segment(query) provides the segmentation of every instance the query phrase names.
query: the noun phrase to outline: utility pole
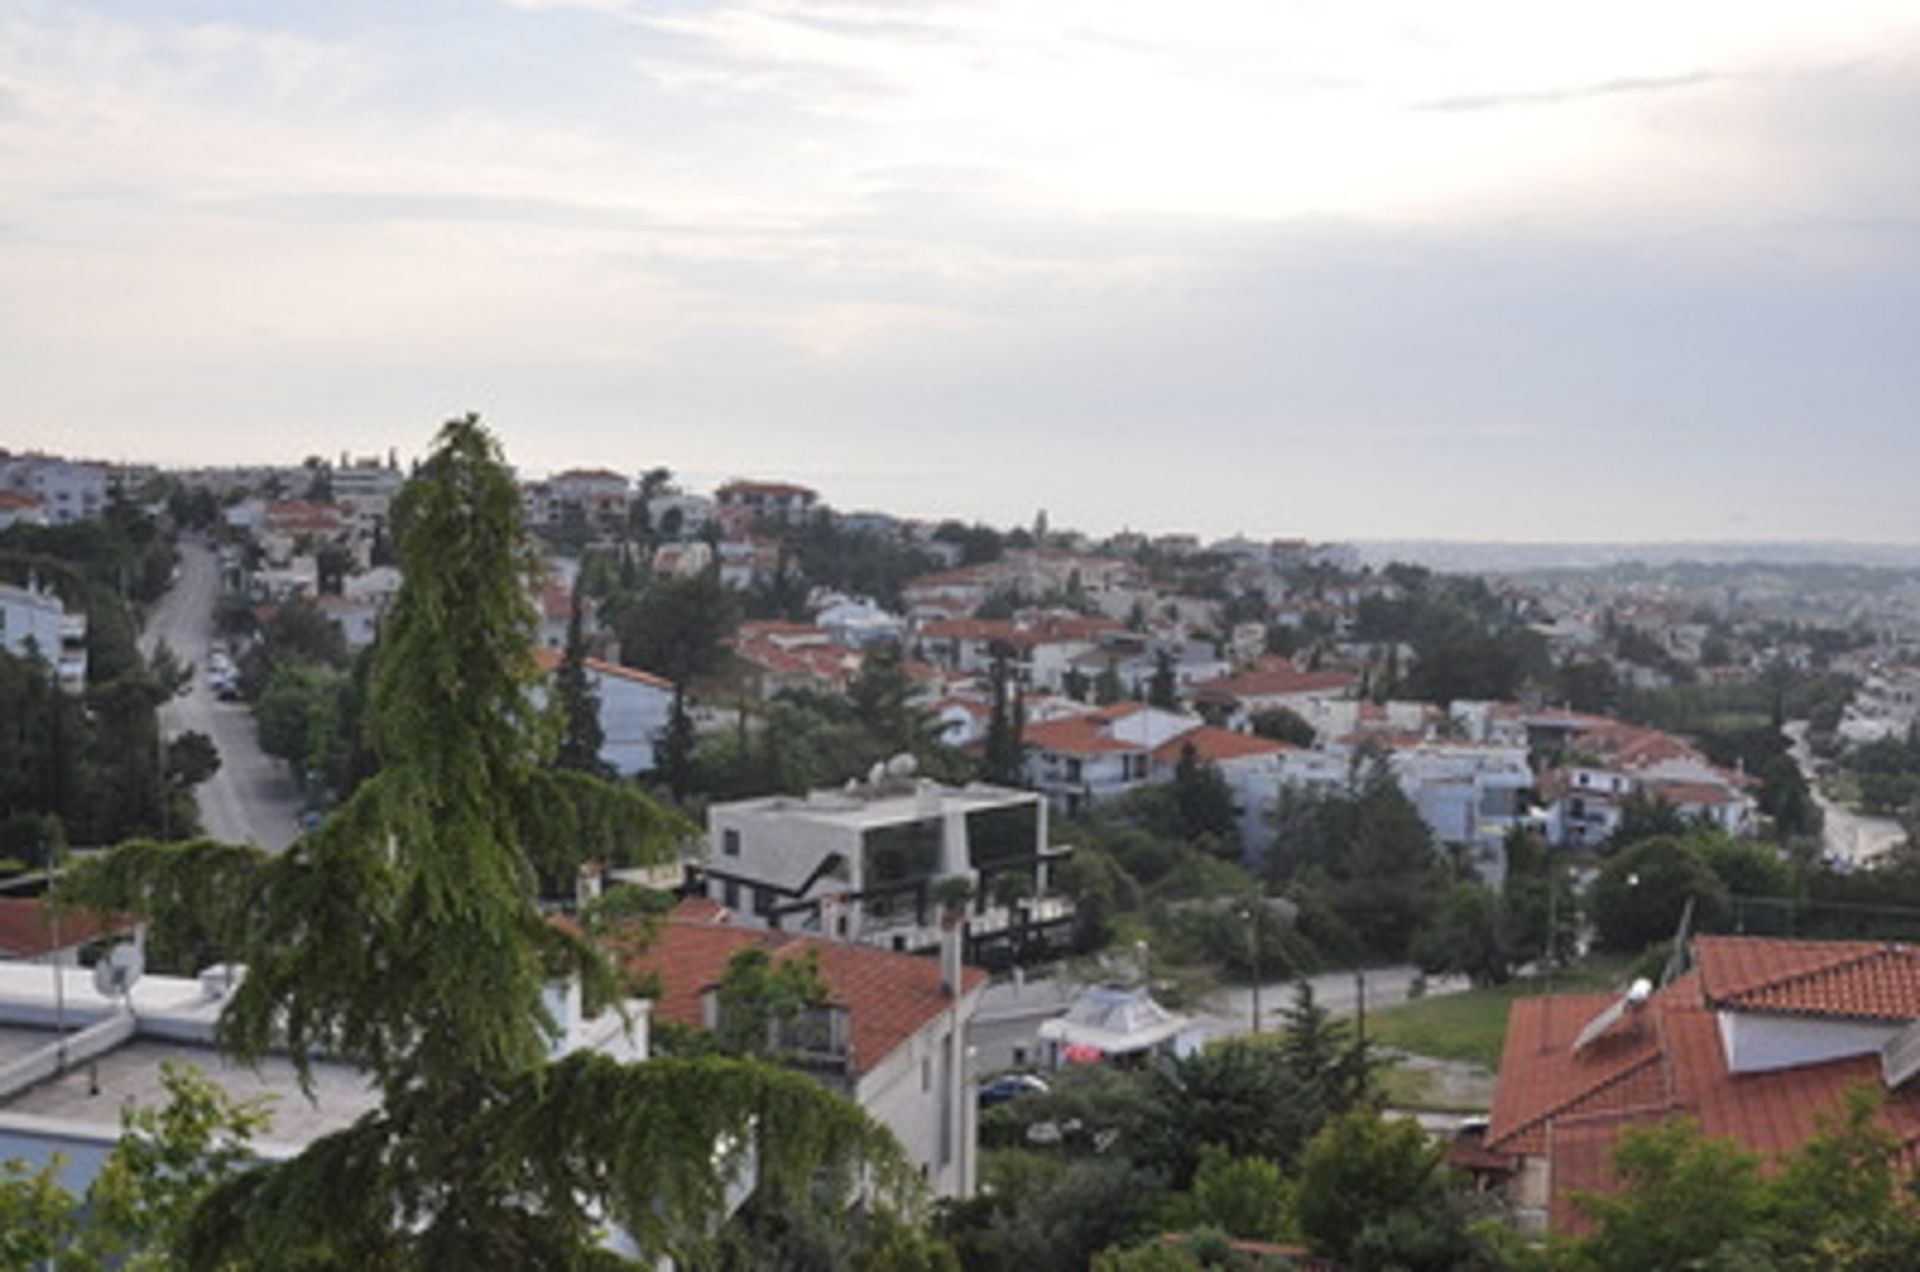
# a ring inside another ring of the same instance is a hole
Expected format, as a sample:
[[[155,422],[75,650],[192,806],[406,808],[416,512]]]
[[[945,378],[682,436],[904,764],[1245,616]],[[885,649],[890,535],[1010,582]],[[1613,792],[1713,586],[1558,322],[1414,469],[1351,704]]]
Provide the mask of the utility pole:
[[[1262,971],[1259,951],[1258,910],[1250,904],[1244,912],[1248,922],[1250,961],[1253,975],[1252,990],[1252,1033],[1258,1035],[1261,1030],[1261,987]]]

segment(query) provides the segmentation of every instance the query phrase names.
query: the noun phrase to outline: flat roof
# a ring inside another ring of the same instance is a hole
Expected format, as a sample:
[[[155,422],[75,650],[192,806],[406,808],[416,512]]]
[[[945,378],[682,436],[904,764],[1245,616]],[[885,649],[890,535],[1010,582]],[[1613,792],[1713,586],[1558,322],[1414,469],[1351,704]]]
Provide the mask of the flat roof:
[[[299,1146],[344,1127],[380,1104],[379,1094],[362,1071],[338,1063],[316,1062],[313,1068],[314,1101],[302,1094],[291,1060],[268,1056],[254,1069],[230,1059],[211,1047],[138,1037],[0,1104],[0,1111],[112,1128],[120,1126],[123,1107],[158,1107],[166,1103],[161,1064],[168,1061],[193,1065],[236,1099],[270,1098],[271,1124],[260,1138]],[[7,1030],[34,1034],[37,1046],[52,1041],[52,1030]]]
[[[1040,803],[1041,797],[1034,792],[976,783],[963,788],[932,786],[925,789],[886,785],[877,790],[864,786],[851,790],[825,790],[812,792],[806,797],[779,795],[712,805],[709,814],[741,814],[757,817],[778,817],[862,829],[939,817],[951,812],[970,812]]]

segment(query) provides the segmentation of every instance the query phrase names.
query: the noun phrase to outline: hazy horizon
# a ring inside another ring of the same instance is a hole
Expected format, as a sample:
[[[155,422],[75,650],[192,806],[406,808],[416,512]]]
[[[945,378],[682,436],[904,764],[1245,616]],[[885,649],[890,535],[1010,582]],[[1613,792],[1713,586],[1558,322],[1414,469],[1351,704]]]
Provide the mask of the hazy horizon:
[[[735,475],[786,476],[818,486],[835,504],[1022,524],[1044,507],[1055,525],[1322,538],[1534,542],[1920,542],[1917,331],[1920,323],[1920,12],[1890,0],[1584,6],[1260,3],[1062,7],[940,0],[905,8],[862,0],[449,0],[266,7],[223,0],[20,1],[0,17],[0,445],[164,462],[283,462],[310,453],[419,451],[447,415],[479,410],[522,470],[669,465],[696,483]]]

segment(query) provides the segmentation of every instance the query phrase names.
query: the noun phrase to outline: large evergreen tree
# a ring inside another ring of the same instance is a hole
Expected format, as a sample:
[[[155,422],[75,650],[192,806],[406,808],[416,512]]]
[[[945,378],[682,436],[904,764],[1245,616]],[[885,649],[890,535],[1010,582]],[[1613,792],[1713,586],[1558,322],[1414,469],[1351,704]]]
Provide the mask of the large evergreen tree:
[[[533,698],[532,553],[521,529],[519,494],[492,438],[473,417],[452,422],[394,510],[406,580],[384,628],[366,725],[378,769],[325,823],[280,857],[211,842],[126,844],[79,870],[69,892],[96,906],[145,911],[159,927],[191,920],[248,969],[219,1023],[222,1045],[245,1060],[285,1047],[305,1074],[316,1051],[365,1068],[383,1095],[381,1107],[288,1161],[262,1165],[217,1188],[194,1214],[179,1250],[189,1266],[352,1269],[629,1266],[598,1247],[605,1226],[618,1223],[652,1254],[701,1245],[723,1215],[726,1145],[751,1147],[761,1180],[794,1186],[824,1162],[864,1156],[882,1182],[903,1180],[896,1147],[877,1125],[812,1081],[753,1062],[711,1058],[624,1065],[594,1053],[549,1060],[556,1024],[541,1007],[542,984],[557,974],[582,975],[591,1000],[606,1001],[622,988],[600,951],[550,920],[536,902],[537,885],[564,887],[583,858],[660,858],[689,827],[641,794],[550,767],[551,730]]]

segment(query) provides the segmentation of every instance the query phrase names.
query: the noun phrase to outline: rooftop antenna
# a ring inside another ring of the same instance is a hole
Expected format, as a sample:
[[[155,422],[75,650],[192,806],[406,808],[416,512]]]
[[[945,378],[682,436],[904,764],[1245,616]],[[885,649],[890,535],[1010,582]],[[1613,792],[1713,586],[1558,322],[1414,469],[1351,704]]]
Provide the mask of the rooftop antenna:
[[[1663,968],[1659,984],[1662,989],[1670,984],[1689,968],[1688,942],[1695,909],[1696,897],[1688,896],[1673,941],[1673,946],[1670,956]]]

